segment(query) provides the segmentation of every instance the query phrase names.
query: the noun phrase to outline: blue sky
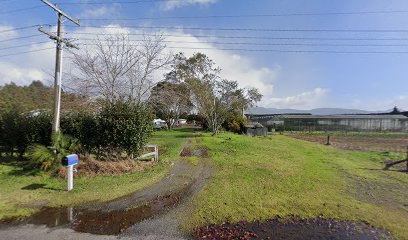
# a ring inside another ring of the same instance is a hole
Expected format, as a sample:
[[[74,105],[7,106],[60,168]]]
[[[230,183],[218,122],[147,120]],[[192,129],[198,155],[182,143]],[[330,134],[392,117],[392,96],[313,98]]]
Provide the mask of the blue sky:
[[[112,20],[81,20],[83,27],[76,27],[66,21],[67,37],[85,37],[77,33],[110,33],[123,29],[129,32],[141,32],[143,29],[130,26],[178,27],[177,28],[145,29],[145,32],[159,31],[171,36],[166,39],[173,52],[185,51],[188,56],[197,51],[201,51],[209,55],[223,70],[223,76],[231,80],[236,80],[244,87],[258,87],[264,95],[264,100],[258,105],[267,107],[308,109],[318,107],[336,107],[381,110],[389,109],[396,105],[408,110],[408,31],[395,32],[311,31],[293,31],[297,30],[408,30],[408,1],[352,0],[333,1],[321,0],[311,0],[307,1],[293,0],[278,1],[272,0],[171,0],[153,1],[65,0],[60,2],[62,8],[76,18],[85,19],[114,19]],[[54,64],[54,49],[9,56],[5,55],[54,47],[53,43],[44,36],[21,38],[27,36],[39,34],[35,27],[18,30],[19,27],[41,24],[56,24],[56,14],[39,0],[2,0],[0,4],[0,85],[13,81],[20,85],[27,84],[35,78],[51,84]],[[248,17],[248,15],[270,15],[272,14],[285,16]],[[37,6],[45,6],[11,13],[16,9],[28,8]],[[92,28],[88,26],[109,26],[114,28]],[[206,16],[202,18],[165,18],[168,17],[192,17]],[[135,19],[131,21],[116,20],[122,18]],[[210,17],[229,15],[242,17]],[[203,50],[194,50],[194,48],[207,48]],[[8,47],[27,45],[19,48]],[[234,31],[223,29],[242,29]],[[290,31],[275,31],[281,29]],[[245,28],[253,30],[241,30]]]

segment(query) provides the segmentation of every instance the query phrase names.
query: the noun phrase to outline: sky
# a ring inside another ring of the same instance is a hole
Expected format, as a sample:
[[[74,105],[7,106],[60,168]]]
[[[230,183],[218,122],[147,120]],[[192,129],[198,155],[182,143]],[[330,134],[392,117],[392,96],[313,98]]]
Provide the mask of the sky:
[[[99,33],[114,34],[120,32],[133,33],[136,41],[140,33],[152,34],[159,32],[166,36],[165,42],[171,52],[184,52],[187,57],[199,51],[207,54],[222,70],[222,77],[238,81],[241,87],[257,87],[264,96],[258,107],[310,109],[324,107],[333,107],[372,110],[389,110],[395,106],[408,110],[408,23],[408,0],[344,0],[340,1],[312,0],[305,1],[297,0],[128,0],[111,1],[107,0],[63,0],[52,2],[76,19],[80,19],[81,27],[76,26],[67,19],[64,23],[64,37],[73,38],[79,46]],[[12,82],[22,86],[37,80],[52,85],[55,61],[55,44],[37,30],[39,25],[52,32],[58,19],[54,11],[39,0],[0,0],[0,85]],[[69,58],[64,58],[64,68],[69,66]],[[65,51],[64,56],[70,55]]]

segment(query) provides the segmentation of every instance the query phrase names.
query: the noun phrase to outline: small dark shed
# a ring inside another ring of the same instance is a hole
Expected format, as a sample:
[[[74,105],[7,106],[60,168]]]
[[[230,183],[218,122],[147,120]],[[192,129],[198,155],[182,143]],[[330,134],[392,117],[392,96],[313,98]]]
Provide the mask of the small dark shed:
[[[251,136],[267,136],[268,128],[263,126],[262,124],[258,123],[247,123],[249,124],[245,125],[244,132],[246,135]]]

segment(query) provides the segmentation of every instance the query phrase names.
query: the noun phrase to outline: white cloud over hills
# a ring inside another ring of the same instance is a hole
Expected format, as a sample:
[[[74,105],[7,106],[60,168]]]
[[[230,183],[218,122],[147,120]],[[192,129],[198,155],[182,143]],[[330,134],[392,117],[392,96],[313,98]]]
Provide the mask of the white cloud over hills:
[[[184,7],[190,5],[206,5],[213,4],[217,2],[217,0],[167,0],[161,4],[161,8],[166,11],[168,11],[177,8]]]
[[[237,81],[241,87],[257,87],[264,96],[263,101],[259,104],[260,106],[281,108],[292,107],[316,107],[328,93],[327,89],[316,87],[313,91],[307,90],[297,95],[278,98],[274,93],[274,84],[283,77],[283,67],[276,63],[273,63],[269,66],[259,66],[256,60],[241,53],[228,50],[222,50],[223,46],[210,43],[207,39],[201,39],[183,31],[164,30],[162,34],[166,36],[165,43],[171,52],[175,53],[182,51],[188,57],[199,51],[204,53],[210,57],[222,70],[222,77],[231,80]],[[40,80],[47,83],[51,83],[54,68],[55,54],[55,50],[48,50],[15,56],[9,61],[6,59],[0,59],[0,85],[11,82],[12,81],[19,85],[29,84],[33,80]],[[117,25],[108,25],[113,28],[98,29],[94,28],[83,28],[68,35],[71,38],[92,38],[97,36],[97,33],[112,34],[121,34],[132,33],[131,39],[136,40],[140,39],[141,30],[126,28],[122,28]],[[54,43],[51,41],[44,44],[29,46],[28,51],[55,47]],[[69,67],[69,59],[64,58],[63,63],[66,71]],[[68,52],[64,50],[64,57],[70,56]],[[157,74],[158,80],[161,80],[162,73]],[[148,35],[153,33],[146,32]]]

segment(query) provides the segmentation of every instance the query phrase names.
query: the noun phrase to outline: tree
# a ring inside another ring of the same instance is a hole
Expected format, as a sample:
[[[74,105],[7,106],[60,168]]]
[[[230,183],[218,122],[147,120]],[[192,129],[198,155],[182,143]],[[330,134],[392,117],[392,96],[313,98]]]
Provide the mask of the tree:
[[[73,62],[74,68],[71,72],[71,84],[77,91],[87,96],[102,98],[112,103],[119,99],[135,102],[137,105],[147,100],[151,89],[155,83],[154,75],[159,70],[171,62],[171,55],[165,54],[164,51],[165,47],[162,36],[158,35],[153,37],[144,37],[139,45],[133,45],[128,35],[119,35],[112,37],[108,37],[104,39],[96,39],[92,47],[84,50],[74,55]]]
[[[224,109],[220,106],[220,102],[216,95],[217,94],[216,87],[220,77],[219,75],[221,70],[215,66],[215,63],[205,55],[201,53],[197,53],[187,59],[181,52],[175,56],[175,62],[173,65],[173,70],[168,74],[173,80],[186,83],[191,93],[191,98],[190,98],[199,114],[206,120],[209,128],[214,134],[218,134],[223,121]]]
[[[400,114],[401,113],[397,106],[396,106],[392,109],[394,110],[390,113],[393,114]]]
[[[155,111],[157,117],[161,118],[166,121],[169,130],[174,126],[177,119],[184,113],[189,113],[192,108],[192,104],[190,100],[190,96],[188,86],[184,83],[175,83],[167,81],[163,81],[158,83],[154,88],[153,86],[152,93],[150,99],[150,103]]]
[[[204,54],[200,53],[196,53],[192,57],[186,58],[181,52],[175,56],[175,61],[172,67],[174,69],[167,74],[167,79],[171,79],[175,82],[185,82],[189,89],[191,94],[191,100],[199,114],[206,120],[208,128],[216,135],[222,127],[222,125],[232,113],[241,113],[241,119],[243,115],[243,109],[251,106],[261,99],[262,95],[255,88],[247,90],[239,88],[238,83],[234,81],[225,80],[220,78],[221,69],[216,67],[215,63]]]

